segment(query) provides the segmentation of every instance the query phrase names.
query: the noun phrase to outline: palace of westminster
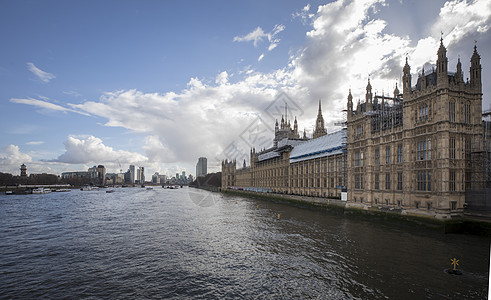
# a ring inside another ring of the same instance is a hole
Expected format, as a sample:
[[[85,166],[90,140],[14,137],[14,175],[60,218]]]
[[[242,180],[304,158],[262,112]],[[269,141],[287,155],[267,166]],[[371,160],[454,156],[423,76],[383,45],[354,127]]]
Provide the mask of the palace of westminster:
[[[372,207],[399,212],[403,214],[422,215],[439,218],[447,218],[461,215],[473,196],[480,198],[469,191],[486,188],[490,197],[489,156],[490,122],[483,122],[482,105],[482,86],[480,57],[475,46],[470,62],[470,78],[465,81],[459,57],[455,73],[448,71],[446,49],[441,40],[435,69],[426,74],[423,68],[414,87],[412,83],[411,74],[407,58],[403,69],[401,94],[396,84],[393,97],[373,95],[370,79],[366,88],[365,101],[354,106],[351,90],[348,95],[346,128],[327,134],[319,100],[319,109],[312,139],[299,135],[296,117],[292,129],[289,121],[282,118],[280,124],[275,123],[275,135],[272,147],[259,152],[254,149],[250,151],[250,166],[237,169],[235,160],[222,162],[222,189],[232,188],[245,190],[331,198],[345,198],[347,207],[366,209]],[[480,206],[490,206],[485,196]]]

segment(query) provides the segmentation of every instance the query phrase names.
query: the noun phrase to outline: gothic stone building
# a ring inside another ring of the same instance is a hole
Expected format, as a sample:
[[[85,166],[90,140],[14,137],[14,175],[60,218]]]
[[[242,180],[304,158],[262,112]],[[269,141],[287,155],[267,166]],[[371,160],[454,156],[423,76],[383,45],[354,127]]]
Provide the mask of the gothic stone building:
[[[321,109],[321,105],[319,100],[319,107],[313,139],[308,139],[305,132],[301,138],[298,132],[297,120],[295,118],[293,130],[289,122],[282,118],[281,124],[275,123],[275,137],[273,141],[273,147],[258,152],[251,148],[250,157],[251,163],[249,167],[244,166],[240,169],[235,168],[237,164],[235,160],[222,162],[222,188],[231,188],[249,190],[261,192],[270,192],[313,196],[332,197],[340,197],[341,191],[346,182],[346,129],[327,135]]]
[[[422,70],[415,86],[412,86],[410,68],[407,61],[403,69],[403,90],[401,95],[396,85],[393,97],[372,96],[370,81],[367,85],[365,103],[359,103],[354,110],[351,90],[348,96],[347,113],[348,134],[347,138],[348,162],[348,206],[364,208],[375,207],[392,210],[399,210],[404,214],[426,215],[438,218],[444,218],[462,214],[465,201],[465,192],[472,182],[470,156],[473,145],[479,144],[482,134],[482,90],[480,57],[475,46],[471,59],[470,80],[464,81],[459,57],[455,73],[448,72],[446,50],[442,40],[437,55],[436,69],[427,74]]]

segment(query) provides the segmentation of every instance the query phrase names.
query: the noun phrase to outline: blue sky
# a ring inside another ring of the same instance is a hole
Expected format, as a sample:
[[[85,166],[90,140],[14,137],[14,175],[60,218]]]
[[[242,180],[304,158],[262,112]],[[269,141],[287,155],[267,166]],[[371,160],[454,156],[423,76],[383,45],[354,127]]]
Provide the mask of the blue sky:
[[[64,171],[83,170],[97,164],[104,164],[110,173],[127,169],[129,164],[145,166],[147,178],[156,171],[169,175],[185,170],[192,175],[199,156],[207,156],[210,170],[216,170],[222,158],[244,157],[244,153],[231,153],[232,149],[248,152],[250,146],[267,147],[272,138],[270,129],[277,115],[268,111],[268,107],[277,106],[279,98],[286,95],[296,111],[291,111],[290,119],[297,115],[300,128],[311,132],[318,100],[322,99],[324,114],[329,131],[335,130],[334,122],[341,120],[348,90],[352,89],[355,99],[362,98],[368,75],[376,92],[390,94],[399,80],[404,59],[408,55],[413,74],[413,85],[423,64],[428,70],[435,61],[441,31],[448,50],[449,70],[454,71],[459,54],[466,74],[475,39],[482,59],[484,83],[489,81],[490,26],[491,4],[486,1],[372,1],[1,1],[0,6],[0,72],[2,117],[0,123],[0,172],[18,173],[19,164],[26,163],[31,173],[47,172],[59,174]],[[490,108],[489,87],[484,85],[483,108]]]

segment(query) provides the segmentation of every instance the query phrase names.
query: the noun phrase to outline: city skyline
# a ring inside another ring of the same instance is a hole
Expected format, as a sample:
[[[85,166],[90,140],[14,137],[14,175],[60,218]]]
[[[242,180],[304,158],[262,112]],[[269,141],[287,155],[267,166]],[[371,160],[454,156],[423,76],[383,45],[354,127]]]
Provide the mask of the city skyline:
[[[297,108],[299,131],[306,130],[311,136],[319,100],[321,99],[327,131],[335,131],[334,123],[342,120],[348,91],[352,89],[354,102],[363,99],[367,78],[379,89],[376,94],[390,94],[397,83],[401,88],[401,72],[407,55],[414,79],[422,69],[431,70],[441,36],[449,51],[449,69],[453,71],[460,55],[465,78],[469,77],[469,54],[476,41],[479,53],[491,53],[490,19],[491,5],[485,1],[374,1],[279,1],[236,3],[216,2],[212,5],[187,1],[177,3],[145,2],[48,2],[6,1],[0,4],[1,34],[4,38],[0,62],[0,78],[4,84],[0,92],[4,114],[1,121],[0,172],[17,173],[24,162],[32,173],[56,173],[84,170],[94,165],[105,165],[110,173],[116,173],[124,165],[143,165],[147,174],[161,173],[171,176],[182,171],[193,175],[198,157],[207,157],[209,172],[219,171],[221,158],[235,159],[229,150],[231,145],[240,149],[263,145],[246,134],[257,119],[264,122],[263,136],[269,141],[273,136],[274,117],[267,110],[284,93]],[[490,109],[490,86],[483,85],[483,110]],[[489,81],[491,70],[483,68],[483,83]],[[483,55],[482,66],[489,65],[489,56]]]

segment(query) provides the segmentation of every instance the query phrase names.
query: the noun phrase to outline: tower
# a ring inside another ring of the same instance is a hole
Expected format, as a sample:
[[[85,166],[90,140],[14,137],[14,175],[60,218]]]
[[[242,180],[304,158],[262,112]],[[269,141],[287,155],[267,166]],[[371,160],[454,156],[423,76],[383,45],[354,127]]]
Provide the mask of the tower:
[[[324,125],[324,120],[322,114],[321,105],[321,101],[319,98],[319,104],[318,113],[316,121],[316,126],[314,131],[313,136],[314,139],[325,135],[327,134],[327,132]]]
[[[347,106],[347,120],[348,122],[351,118],[353,113],[353,98],[351,93],[351,89],[349,89],[349,93],[347,99],[348,99]]]
[[[474,45],[474,50],[473,54],[471,58],[470,77],[470,84],[474,89],[480,93],[482,92],[481,70],[482,68],[480,62],[480,56],[477,52],[477,47],[478,46]]]
[[[372,87],[370,83],[370,78],[368,78],[368,83],[366,87],[366,97],[365,95],[366,101],[366,111],[371,111],[372,109]]]
[[[460,56],[458,59],[456,76],[455,80],[457,84],[459,84],[463,83],[463,79],[462,66],[460,60]]]
[[[403,98],[406,99],[411,93],[411,74],[410,67],[408,63],[408,59],[406,56],[406,62],[403,68]]]
[[[23,177],[27,177],[27,168],[25,164],[22,164],[20,168],[20,176]]]
[[[437,63],[436,61],[437,69],[437,88],[443,88],[448,87],[448,69],[447,71],[448,64],[448,60],[446,54],[446,49],[443,44],[443,38],[441,38],[440,42],[440,46],[437,53],[438,54]]]

